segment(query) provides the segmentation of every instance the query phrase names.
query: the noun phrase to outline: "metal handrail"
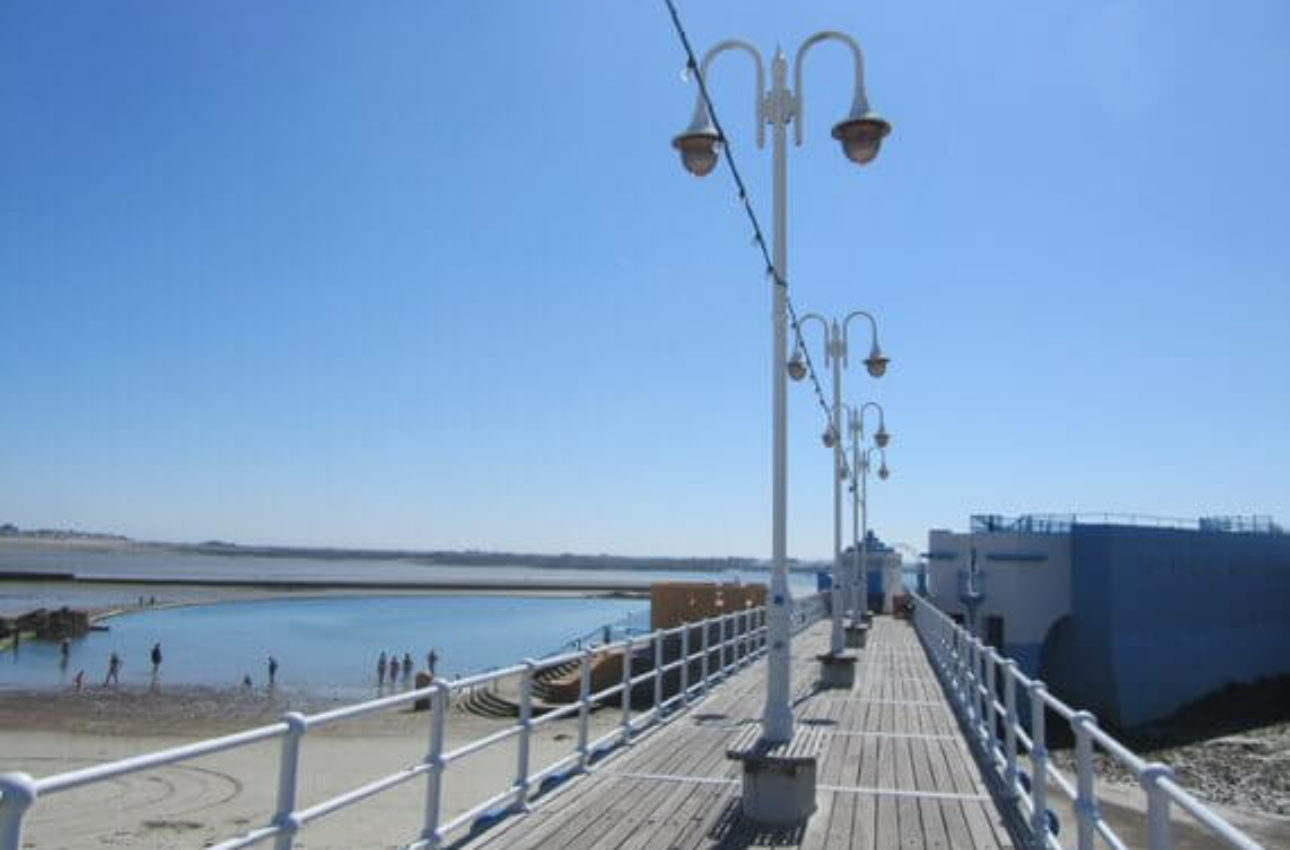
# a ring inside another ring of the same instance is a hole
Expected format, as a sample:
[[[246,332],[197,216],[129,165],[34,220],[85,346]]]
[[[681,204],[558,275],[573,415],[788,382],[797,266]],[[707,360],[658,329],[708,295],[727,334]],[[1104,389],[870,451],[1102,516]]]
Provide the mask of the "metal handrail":
[[[502,806],[513,812],[524,808],[534,786],[566,772],[585,772],[595,752],[629,742],[649,727],[663,723],[708,694],[710,684],[725,679],[766,652],[767,633],[765,608],[752,608],[627,638],[620,641],[527,662],[310,715],[289,712],[277,723],[122,760],[36,779],[24,773],[0,774],[0,850],[21,850],[25,815],[39,799],[74,788],[279,738],[282,742],[276,810],[267,823],[212,846],[217,850],[238,850],[273,840],[275,850],[292,850],[297,832],[311,823],[358,802],[424,776],[427,781],[424,826],[420,837],[407,846],[411,849],[439,847],[447,836]],[[297,794],[301,751],[306,730],[425,700],[430,700],[430,752],[402,769],[307,806],[298,805]],[[445,774],[453,762],[513,738],[518,738],[516,774],[512,784],[448,820],[443,820],[442,801]],[[521,677],[520,714],[515,723],[445,751],[444,742],[452,695],[462,695],[516,676]],[[580,665],[579,699],[537,718],[533,717],[533,682],[537,672],[573,663]],[[579,726],[575,750],[534,771],[529,747],[533,731],[545,723],[577,713]],[[622,719],[613,730],[593,741],[589,735],[589,711],[615,693],[621,695]],[[598,658],[621,651],[624,671],[620,682],[595,692],[590,689],[591,664]],[[817,594],[794,601],[791,628],[795,634],[824,616],[823,596]],[[653,682],[651,708],[632,716],[632,690],[644,682]],[[655,664],[647,672],[631,675],[633,649],[651,647]],[[663,664],[665,639],[680,635],[680,657]],[[671,674],[679,679],[676,694],[663,700],[664,678]]]
[[[1052,814],[1046,805],[1049,780],[1074,804],[1078,850],[1093,850],[1097,837],[1116,850],[1127,846],[1101,814],[1096,793],[1095,746],[1134,774],[1147,796],[1146,824],[1149,850],[1174,850],[1170,805],[1178,804],[1227,847],[1239,850],[1264,850],[1259,845],[1174,782],[1171,767],[1146,761],[1098,726],[1093,714],[1075,709],[1048,692],[1043,682],[1020,673],[1016,662],[999,654],[927,601],[915,595],[913,622],[951,701],[974,743],[985,752],[984,767],[1001,779],[1007,803],[1021,812],[1035,847],[1061,848],[1048,822]],[[1046,710],[1068,722],[1075,739],[1076,773],[1073,782],[1050,762],[1046,745]],[[1024,690],[1030,701],[1030,727],[1028,731],[1016,706],[1017,690]],[[1021,743],[1029,757],[1031,772],[1028,777],[1021,768],[1017,745]],[[1005,698],[998,700],[1001,686]],[[1001,682],[994,677],[1001,670]]]

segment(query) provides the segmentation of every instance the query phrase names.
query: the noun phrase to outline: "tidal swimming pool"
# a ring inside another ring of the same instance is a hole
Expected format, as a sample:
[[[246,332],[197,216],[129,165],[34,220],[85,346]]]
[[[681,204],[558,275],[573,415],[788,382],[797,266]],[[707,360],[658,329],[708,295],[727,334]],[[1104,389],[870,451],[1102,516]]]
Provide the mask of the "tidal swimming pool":
[[[499,596],[414,596],[403,595],[273,599],[146,610],[104,620],[110,631],[94,632],[72,642],[67,665],[61,663],[59,646],[52,642],[25,640],[17,651],[0,654],[0,686],[31,688],[70,687],[78,671],[84,670],[86,686],[102,686],[112,651],[122,657],[121,684],[127,687],[152,685],[150,650],[160,642],[163,657],[157,686],[191,685],[237,687],[248,674],[256,688],[267,684],[267,659],[271,655],[280,663],[276,682],[281,688],[324,696],[357,697],[376,694],[376,665],[379,654],[411,655],[417,670],[425,669],[429,650],[436,650],[438,675],[466,674],[519,662],[523,657],[546,655],[613,623],[617,640],[624,626],[648,630],[649,601],[625,599]]]

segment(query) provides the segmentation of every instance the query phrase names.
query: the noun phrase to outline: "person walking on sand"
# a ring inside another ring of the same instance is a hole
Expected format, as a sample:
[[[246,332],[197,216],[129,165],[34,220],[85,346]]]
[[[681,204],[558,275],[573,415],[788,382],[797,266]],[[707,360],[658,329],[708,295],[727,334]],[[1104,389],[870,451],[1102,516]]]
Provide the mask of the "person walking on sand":
[[[405,682],[409,682],[411,680],[413,671],[414,663],[411,657],[410,653],[405,653],[402,662],[402,675]]]
[[[387,654],[382,650],[378,659],[377,665],[378,681],[378,685],[384,685],[387,666]]]
[[[119,685],[119,673],[122,663],[120,656],[115,652],[111,652],[109,660],[108,669],[104,684],[105,688],[108,684]]]
[[[278,663],[273,656],[269,656],[268,659],[267,669],[268,673],[268,683],[271,688],[275,685],[276,675],[278,668]]]
[[[163,660],[160,642],[153,645],[150,655],[152,666],[152,673],[154,678],[158,675],[160,666]]]

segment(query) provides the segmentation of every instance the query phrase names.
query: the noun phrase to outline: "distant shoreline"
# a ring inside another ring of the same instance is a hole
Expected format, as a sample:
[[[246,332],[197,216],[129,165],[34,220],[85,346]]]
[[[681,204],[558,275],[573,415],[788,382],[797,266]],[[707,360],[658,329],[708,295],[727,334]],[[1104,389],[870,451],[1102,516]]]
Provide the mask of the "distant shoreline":
[[[567,570],[630,570],[719,572],[730,570],[770,571],[770,565],[762,560],[743,557],[699,557],[556,554],[499,552],[475,550],[422,550],[346,548],[277,545],[245,545],[216,540],[193,544],[158,541],[139,541],[112,535],[87,535],[61,537],[18,534],[0,535],[0,546],[17,544],[43,549],[67,549],[85,551],[119,551],[133,549],[142,551],[232,557],[288,558],[323,561],[346,560],[401,561],[427,565],[450,564],[456,566],[489,567],[526,567]],[[795,572],[813,572],[830,566],[821,562],[790,562],[789,570]]]
[[[180,577],[153,578],[105,575],[85,575],[67,572],[15,571],[0,571],[0,582],[40,582],[99,585],[209,587],[249,588],[290,592],[310,590],[369,591],[491,592],[509,594],[532,592],[603,595],[626,598],[648,598],[651,582],[636,583],[579,581],[555,582],[536,580],[473,581],[428,579],[424,581],[388,580],[361,581],[324,579],[268,579],[250,580],[242,578]]]

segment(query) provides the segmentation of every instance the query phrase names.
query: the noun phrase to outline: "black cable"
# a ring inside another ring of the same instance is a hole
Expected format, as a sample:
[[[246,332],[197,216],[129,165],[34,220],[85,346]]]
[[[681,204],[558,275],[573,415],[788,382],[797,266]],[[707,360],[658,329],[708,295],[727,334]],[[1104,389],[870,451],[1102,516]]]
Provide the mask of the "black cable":
[[[753,230],[755,244],[760,250],[767,274],[776,285],[784,289],[788,316],[793,332],[797,351],[801,353],[819,405],[826,417],[828,428],[832,431],[832,410],[827,401],[803,337],[796,311],[788,294],[788,284],[773,262],[764,235],[736,161],[732,147],[727,138],[709,93],[694,52],[673,0],[664,0],[687,59],[687,71],[696,80],[700,94],[717,133],[719,142],[725,150],[725,160],[738,190],[740,201]],[[779,364],[778,368],[786,368],[787,364]],[[765,93],[759,92],[759,98]]]

